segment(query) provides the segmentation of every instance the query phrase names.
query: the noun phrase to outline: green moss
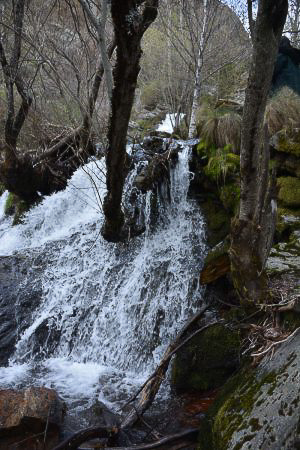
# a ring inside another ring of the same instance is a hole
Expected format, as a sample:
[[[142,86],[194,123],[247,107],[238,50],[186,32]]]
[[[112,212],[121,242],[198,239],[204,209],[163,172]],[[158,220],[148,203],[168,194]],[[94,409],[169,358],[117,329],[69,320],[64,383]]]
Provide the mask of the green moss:
[[[15,210],[17,198],[14,193],[9,193],[6,200],[4,207],[4,214],[7,215],[13,215],[15,212]]]
[[[287,153],[300,157],[300,143],[293,139],[297,139],[297,135],[293,138],[289,139],[289,137],[286,137],[286,135],[282,133],[279,138],[279,143],[278,150],[282,152]]]
[[[5,186],[0,182],[0,196],[3,195],[3,194],[6,190]]]
[[[13,225],[16,225],[22,223],[23,219],[25,213],[28,212],[31,206],[26,202],[23,200],[21,200],[19,199],[16,206],[14,218],[13,223]]]
[[[213,261],[224,255],[228,253],[229,248],[230,244],[229,239],[226,239],[220,243],[211,250],[207,255],[204,262],[204,267]]]
[[[207,165],[204,169],[205,175],[215,182],[223,181],[224,185],[227,177],[237,176],[239,169],[239,164],[240,160],[239,156],[231,153],[227,153],[222,149],[218,149],[215,155],[210,157]]]
[[[225,400],[223,395],[221,406],[218,408],[212,428],[212,433],[214,437],[214,448],[220,450],[224,448],[228,448],[228,445],[234,432],[251,427],[252,432],[261,428],[261,425],[257,419],[248,419],[250,413],[253,407],[260,397],[262,393],[262,386],[270,384],[270,388],[274,389],[276,385],[276,373],[269,373],[258,380],[253,371],[248,368],[232,379],[229,388],[229,395],[225,391]]]
[[[279,204],[285,207],[290,208],[300,208],[300,179],[293,177],[281,177],[277,179],[277,184],[279,188],[279,192],[278,196]]]
[[[30,205],[26,202],[14,194],[13,193],[9,193],[4,208],[4,213],[7,215],[14,215],[13,224],[14,225],[16,225],[22,222],[22,219],[25,213],[29,210],[31,205]]]
[[[233,215],[237,213],[239,208],[240,196],[240,187],[235,183],[231,183],[225,185],[220,188],[220,199],[222,202],[225,209]]]
[[[201,392],[216,388],[223,384],[224,382],[238,366],[239,356],[240,340],[238,331],[232,331],[222,325],[218,324],[206,330],[198,336],[197,336],[181,351],[177,355],[173,365],[172,376],[173,383],[177,390],[195,390]]]
[[[224,209],[221,203],[212,198],[208,198],[205,202],[201,203],[201,207],[205,217],[207,224],[208,229],[207,236],[208,244],[213,247],[225,238],[228,234],[230,230],[230,216],[228,212]]]

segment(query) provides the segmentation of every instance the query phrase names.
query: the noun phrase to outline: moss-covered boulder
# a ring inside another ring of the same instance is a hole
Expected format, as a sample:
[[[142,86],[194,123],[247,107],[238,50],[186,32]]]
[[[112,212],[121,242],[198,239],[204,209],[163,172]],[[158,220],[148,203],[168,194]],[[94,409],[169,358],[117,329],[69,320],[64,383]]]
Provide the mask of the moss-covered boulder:
[[[279,188],[278,198],[279,202],[279,205],[284,207],[291,208],[300,208],[300,179],[295,177],[281,177],[277,179],[277,184]]]
[[[172,382],[177,391],[205,391],[216,388],[222,385],[225,381],[239,365],[239,355],[240,345],[239,332],[231,330],[221,324],[216,324],[194,338],[190,342],[187,346],[177,353],[172,370]]]
[[[230,216],[224,208],[222,204],[216,197],[208,195],[205,199],[200,205],[206,221],[207,225],[207,241],[209,246],[213,247],[223,240],[228,234],[230,230]]]
[[[220,188],[220,199],[222,202],[225,209],[232,215],[236,214],[238,212],[240,199],[240,186],[235,182],[227,184],[226,184]]]
[[[226,179],[230,179],[234,178],[238,175],[240,162],[240,158],[239,156],[229,152],[225,149],[218,149],[215,155],[210,156],[207,165],[204,169],[205,175],[215,182],[225,184]]]
[[[300,384],[300,332],[280,347],[273,358],[266,357],[256,369],[248,367],[227,382],[219,395],[218,399],[209,412],[209,416],[200,431],[199,438],[199,450],[238,450],[242,449],[261,450],[265,449],[280,450],[286,450],[296,448],[294,444],[299,438]]]
[[[271,137],[270,142],[270,146],[274,149],[279,152],[288,154],[294,156],[298,158],[300,157],[300,129],[293,129],[291,130],[282,130],[277,133]]]

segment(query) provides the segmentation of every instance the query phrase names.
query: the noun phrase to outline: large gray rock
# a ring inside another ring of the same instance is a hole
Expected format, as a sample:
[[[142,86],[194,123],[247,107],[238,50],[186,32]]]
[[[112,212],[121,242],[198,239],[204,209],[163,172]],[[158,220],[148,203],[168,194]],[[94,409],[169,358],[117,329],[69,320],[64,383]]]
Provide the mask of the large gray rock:
[[[246,450],[290,450],[295,448],[299,439],[300,411],[300,333],[298,330],[293,337],[279,347],[272,358],[270,352],[255,370],[245,371],[236,379],[236,385],[229,395],[225,394],[216,414],[212,427],[213,449],[218,450],[235,450],[239,449]],[[200,449],[206,449],[205,445],[200,445]]]

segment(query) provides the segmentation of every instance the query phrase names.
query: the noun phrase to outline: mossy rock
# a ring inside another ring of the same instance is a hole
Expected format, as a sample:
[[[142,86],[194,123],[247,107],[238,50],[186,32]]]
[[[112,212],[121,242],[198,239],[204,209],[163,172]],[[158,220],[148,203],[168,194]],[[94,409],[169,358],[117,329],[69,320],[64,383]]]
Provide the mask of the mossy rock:
[[[4,214],[10,216],[14,215],[17,201],[17,196],[14,195],[16,194],[10,193],[9,193],[6,199],[4,207]]]
[[[6,190],[5,186],[0,182],[0,196],[4,195],[3,194]]]
[[[281,177],[277,179],[277,184],[279,188],[278,198],[280,206],[283,206],[289,208],[300,208],[300,179],[295,177]]]
[[[231,218],[229,213],[225,210],[220,202],[216,199],[207,197],[206,201],[201,203],[201,208],[207,223],[207,241],[209,246],[213,247],[223,240],[229,234],[230,230],[230,224]]]
[[[16,195],[12,193],[9,193],[6,200],[4,207],[4,213],[5,215],[14,216],[13,223],[11,224],[16,225],[23,222],[22,221],[22,220],[25,213],[29,210],[32,205],[28,204],[28,203],[21,199]]]
[[[292,130],[282,130],[277,133],[272,137],[269,144],[279,152],[287,153],[288,154],[293,155],[299,158],[300,156],[300,129],[296,129]]]
[[[220,188],[220,199],[222,202],[225,209],[233,215],[237,213],[239,208],[240,196],[240,188],[238,184],[236,183],[229,183],[231,184],[226,184]]]
[[[289,209],[285,208],[278,208],[277,218],[276,231],[276,237],[277,241],[287,240],[293,231],[300,229],[300,209],[294,210]]]
[[[225,383],[215,402],[209,410],[207,417],[200,427],[198,450],[236,450],[245,449],[261,450],[265,449],[282,450],[292,449],[299,432],[299,415],[300,393],[299,377],[300,355],[300,336],[298,332],[294,338],[288,341],[278,348],[272,359],[267,357],[255,368],[247,366]]]
[[[172,382],[175,388],[179,391],[194,391],[203,392],[221,386],[237,367],[239,363],[240,340],[238,331],[233,331],[221,324],[216,324],[193,338],[187,346],[177,353],[172,370]]]

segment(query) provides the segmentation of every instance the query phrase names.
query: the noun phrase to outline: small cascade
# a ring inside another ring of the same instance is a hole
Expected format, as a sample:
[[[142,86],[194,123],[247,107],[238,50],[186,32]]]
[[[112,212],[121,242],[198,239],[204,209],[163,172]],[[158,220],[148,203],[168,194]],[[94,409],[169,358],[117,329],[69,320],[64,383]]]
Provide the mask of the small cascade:
[[[150,227],[151,206],[153,193],[140,194],[139,203],[146,229],[145,233],[124,243],[113,244],[105,242],[100,235],[102,219],[101,202],[105,193],[104,170],[101,162],[91,162],[74,174],[65,191],[54,194],[30,211],[22,224],[11,227],[0,218],[0,255],[22,255],[32,267],[25,277],[34,276],[34,282],[39,284],[41,292],[39,304],[33,308],[28,321],[18,320],[18,339],[8,367],[0,368],[0,387],[32,385],[44,385],[56,388],[70,404],[82,398],[89,402],[97,398],[114,407],[130,395],[139,383],[145,379],[159,361],[167,345],[186,321],[199,307],[202,301],[202,291],[198,283],[199,275],[205,252],[203,219],[198,209],[188,197],[189,183],[192,175],[189,171],[189,146],[184,144],[177,163],[171,172],[169,189],[161,189],[157,197],[159,216],[154,230]],[[124,203],[131,192],[134,176],[132,171],[128,177]],[[0,204],[2,210],[5,196],[1,196]]]

